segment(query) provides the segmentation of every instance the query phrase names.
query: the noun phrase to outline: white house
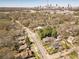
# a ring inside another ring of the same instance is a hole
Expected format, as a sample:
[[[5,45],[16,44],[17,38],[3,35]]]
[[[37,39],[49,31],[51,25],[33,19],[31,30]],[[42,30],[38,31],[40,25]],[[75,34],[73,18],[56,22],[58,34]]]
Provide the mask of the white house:
[[[76,39],[72,36],[69,36],[67,40],[68,42],[72,44],[74,39]]]

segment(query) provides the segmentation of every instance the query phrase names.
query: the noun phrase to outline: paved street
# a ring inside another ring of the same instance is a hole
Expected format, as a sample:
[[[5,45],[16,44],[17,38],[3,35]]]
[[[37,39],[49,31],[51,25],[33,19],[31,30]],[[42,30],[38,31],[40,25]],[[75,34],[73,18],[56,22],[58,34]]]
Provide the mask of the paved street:
[[[46,50],[43,46],[41,42],[40,42],[36,36],[36,34],[31,31],[31,30],[26,27],[25,28],[22,24],[21,25],[19,21],[15,21],[21,26],[22,26],[23,30],[24,28],[25,30],[28,34],[28,37],[33,40],[33,41],[39,50],[42,56],[42,59],[51,59],[47,57],[49,56],[48,55]]]

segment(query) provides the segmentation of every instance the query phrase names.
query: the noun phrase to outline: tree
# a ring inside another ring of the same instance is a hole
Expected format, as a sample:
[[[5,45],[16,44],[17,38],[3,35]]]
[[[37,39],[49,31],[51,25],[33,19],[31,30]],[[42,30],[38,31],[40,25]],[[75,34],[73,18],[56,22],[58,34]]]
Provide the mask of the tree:
[[[55,28],[52,28],[48,26],[47,28],[41,29],[38,31],[38,33],[41,39],[47,37],[45,36],[52,37],[50,36],[56,37],[57,36],[57,32]]]

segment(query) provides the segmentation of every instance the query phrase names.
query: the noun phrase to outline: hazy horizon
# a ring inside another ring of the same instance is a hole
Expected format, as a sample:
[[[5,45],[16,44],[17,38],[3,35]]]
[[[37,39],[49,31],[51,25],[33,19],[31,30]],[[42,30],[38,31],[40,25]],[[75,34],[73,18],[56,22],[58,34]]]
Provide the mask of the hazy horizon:
[[[79,0],[0,0],[0,7],[32,7],[41,6],[39,5],[43,6],[48,4],[52,4],[54,7],[57,3],[59,6],[67,6],[69,4],[72,6],[79,6]]]

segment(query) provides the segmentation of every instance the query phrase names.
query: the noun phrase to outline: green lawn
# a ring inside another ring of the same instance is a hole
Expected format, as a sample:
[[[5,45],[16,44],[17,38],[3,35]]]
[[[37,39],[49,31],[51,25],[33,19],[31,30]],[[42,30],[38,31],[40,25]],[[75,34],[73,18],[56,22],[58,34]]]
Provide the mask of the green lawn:
[[[6,30],[7,27],[8,29],[8,27],[11,23],[12,22],[8,19],[0,19],[0,30]]]
[[[52,54],[57,52],[58,50],[59,49],[55,49],[55,48],[50,46],[50,44],[45,44],[44,46],[48,53],[48,54],[52,55]]]
[[[0,24],[6,24],[10,23],[10,20],[6,19],[0,19]]]
[[[73,51],[74,52],[71,52],[70,56],[69,54],[70,59],[78,59],[78,55],[77,52]]]

